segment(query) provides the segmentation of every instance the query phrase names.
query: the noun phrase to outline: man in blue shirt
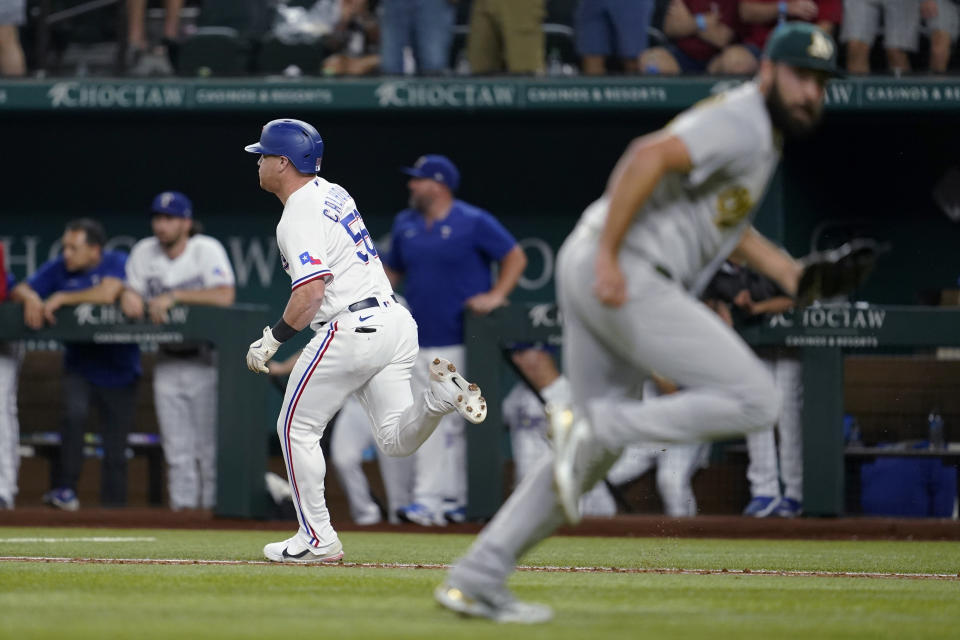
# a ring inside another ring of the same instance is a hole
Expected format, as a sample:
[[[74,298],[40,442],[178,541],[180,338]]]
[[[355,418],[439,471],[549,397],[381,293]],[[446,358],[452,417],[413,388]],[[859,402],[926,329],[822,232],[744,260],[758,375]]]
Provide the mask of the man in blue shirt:
[[[403,172],[409,175],[410,207],[397,215],[393,226],[390,252],[384,261],[384,268],[394,287],[404,280],[404,294],[419,328],[420,357],[425,365],[414,367],[415,372],[428,370],[426,363],[437,357],[449,359],[461,372],[465,370],[463,319],[466,310],[483,315],[507,303],[507,297],[516,285],[527,264],[526,256],[513,237],[490,213],[454,198],[460,179],[459,171],[447,157],[427,154]],[[452,414],[443,420],[437,430],[415,454],[414,502],[397,514],[403,519],[426,526],[443,525],[448,521],[464,521],[466,499],[466,444],[463,419]],[[499,275],[494,283],[491,271],[493,264],[499,265]]]
[[[100,416],[104,454],[101,478],[101,503],[105,506],[123,506],[126,502],[127,480],[126,441],[133,419],[137,381],[141,373],[138,347],[134,345],[68,344],[64,345],[64,372],[62,382],[64,397],[64,413],[61,426],[61,452],[51,469],[51,491],[44,495],[44,502],[60,509],[75,510],[79,507],[76,488],[83,461],[83,431],[91,402],[96,405]],[[24,304],[24,324],[33,329],[57,322],[54,313],[61,306],[86,303],[109,304],[116,302],[122,292],[125,273],[126,253],[104,250],[106,235],[100,222],[84,218],[68,223],[63,236],[61,255],[45,263],[30,277],[14,289],[12,298]]]

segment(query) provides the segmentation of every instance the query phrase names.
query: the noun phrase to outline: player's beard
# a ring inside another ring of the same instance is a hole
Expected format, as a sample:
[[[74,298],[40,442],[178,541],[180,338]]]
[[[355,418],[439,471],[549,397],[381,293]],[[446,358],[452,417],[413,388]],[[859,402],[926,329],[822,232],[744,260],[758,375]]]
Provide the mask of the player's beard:
[[[159,242],[164,249],[170,249],[179,243],[182,239],[188,235],[188,229],[181,229],[181,230],[167,238],[158,238]]]
[[[812,107],[801,106],[795,107],[806,112],[808,120],[800,120],[791,113],[791,109],[786,105],[780,92],[778,83],[775,78],[771,85],[765,102],[772,124],[788,138],[797,139],[807,137],[816,129],[822,114],[822,107],[810,106]]]

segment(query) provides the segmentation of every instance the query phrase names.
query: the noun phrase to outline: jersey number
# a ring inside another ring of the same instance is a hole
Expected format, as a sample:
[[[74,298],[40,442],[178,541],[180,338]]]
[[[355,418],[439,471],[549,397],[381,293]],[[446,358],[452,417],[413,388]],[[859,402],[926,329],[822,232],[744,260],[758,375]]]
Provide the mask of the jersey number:
[[[358,248],[356,255],[365,263],[369,262],[370,257],[377,258],[378,254],[368,232],[358,211],[356,209],[345,217],[341,218],[340,223],[346,230],[355,243]]]

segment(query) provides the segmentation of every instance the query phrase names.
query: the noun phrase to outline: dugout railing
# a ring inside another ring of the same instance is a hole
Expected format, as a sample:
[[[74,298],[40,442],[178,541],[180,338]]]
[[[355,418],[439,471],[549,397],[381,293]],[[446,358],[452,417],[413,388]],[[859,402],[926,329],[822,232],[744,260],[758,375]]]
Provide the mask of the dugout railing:
[[[860,303],[811,307],[770,317],[766,322],[742,328],[740,333],[752,347],[783,346],[801,349],[804,393],[803,430],[804,509],[806,515],[831,517],[845,515],[845,454],[862,459],[891,455],[891,451],[860,447],[846,452],[843,437],[844,395],[844,354],[960,346],[960,309],[922,306],[879,306]],[[504,427],[499,410],[507,366],[500,354],[513,345],[535,343],[562,345],[562,320],[554,304],[515,304],[487,315],[467,317],[467,366],[471,379],[480,382],[491,410],[483,425],[468,425],[468,518],[489,518],[499,506],[505,493],[501,473],[495,472],[504,466],[501,437]],[[929,453],[955,466],[960,461],[955,452]]]
[[[172,324],[159,325],[127,321],[117,307],[85,304],[61,308],[56,313],[57,324],[34,331],[24,326],[22,319],[23,310],[20,304],[0,304],[0,341],[30,339],[101,344],[133,343],[148,344],[173,344],[191,341],[209,341],[216,347],[218,355],[218,458],[216,515],[222,516],[262,518],[268,514],[268,500],[263,477],[267,466],[269,436],[273,431],[274,416],[268,415],[267,393],[269,386],[265,379],[247,370],[244,357],[252,336],[256,338],[270,319],[264,306],[242,304],[227,308],[197,306],[183,307],[184,313],[171,314]]]

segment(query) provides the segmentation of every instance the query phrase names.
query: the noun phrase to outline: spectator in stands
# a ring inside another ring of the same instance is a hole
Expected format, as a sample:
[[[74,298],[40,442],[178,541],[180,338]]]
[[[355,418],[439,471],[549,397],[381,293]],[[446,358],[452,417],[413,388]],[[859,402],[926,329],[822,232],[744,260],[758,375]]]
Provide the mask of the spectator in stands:
[[[26,72],[24,53],[20,42],[18,28],[25,23],[25,0],[0,0],[0,76],[23,76]]]
[[[602,75],[606,73],[606,58],[614,55],[620,59],[625,73],[637,73],[639,69],[639,57],[648,46],[648,31],[654,7],[654,0],[581,0],[576,11],[574,24],[577,50],[582,59],[582,71],[587,75]]]
[[[168,323],[171,309],[176,305],[230,306],[235,301],[235,276],[227,254],[219,240],[201,233],[193,215],[191,201],[181,192],[165,191],[155,195],[150,208],[153,235],[138,242],[133,248],[126,264],[126,286],[120,300],[125,316],[139,320],[146,318],[156,323]],[[208,341],[160,345],[153,377],[156,410],[168,472],[168,486],[171,509],[212,509],[216,503],[217,415],[218,374],[215,351]]]
[[[739,15],[741,26],[739,33],[741,42],[759,59],[762,51],[770,34],[779,23],[785,21],[804,21],[814,23],[829,34],[834,35],[843,15],[841,0],[739,0]],[[851,0],[856,3],[865,0]],[[902,0],[890,0],[897,3]]]
[[[101,345],[69,343],[64,345],[63,403],[60,456],[51,467],[51,491],[44,495],[44,503],[65,510],[76,510],[79,506],[76,490],[83,460],[84,428],[91,404],[96,404],[100,418],[104,454],[101,475],[101,502],[103,506],[124,506],[127,494],[127,465],[125,453],[128,435],[133,420],[137,383],[141,373],[138,346],[128,344],[111,344]],[[68,222],[63,235],[61,255],[44,263],[32,276],[14,288],[12,298],[24,304],[24,322],[31,330],[56,322],[55,312],[62,306],[88,304],[113,304],[120,296],[125,275],[126,253],[104,249],[106,235],[102,225],[95,220],[84,218]]]
[[[841,39],[846,45],[847,69],[850,73],[865,74],[870,72],[870,50],[879,31],[882,18],[884,43],[889,69],[895,73],[908,71],[911,69],[908,53],[916,50],[918,41],[920,13],[917,0],[844,0],[844,15]]]
[[[409,176],[409,207],[397,214],[392,231],[390,252],[382,261],[385,271],[395,289],[403,280],[406,299],[419,328],[419,358],[423,365],[412,370],[424,374],[417,384],[426,385],[427,363],[438,357],[450,360],[465,376],[464,313],[486,314],[505,304],[527,265],[526,256],[514,238],[492,214],[453,197],[460,184],[460,173],[448,158],[437,154],[420,157],[413,167],[404,170]],[[401,518],[424,525],[444,525],[448,519],[463,521],[466,500],[466,442],[463,419],[456,413],[442,419],[436,430],[415,454],[414,502],[401,511]],[[500,268],[496,281],[492,279],[491,268],[495,265]]]
[[[382,12],[380,24],[380,62],[382,74],[399,75],[404,74],[404,49],[411,46],[416,66],[416,72],[422,75],[438,75],[446,72],[449,67],[449,57],[452,40],[456,0],[382,0]]]
[[[957,5],[951,0],[922,0],[920,4],[921,16],[929,32],[930,47],[929,66],[930,71],[934,73],[945,73],[949,65],[953,44],[960,33],[960,20]]]
[[[168,76],[174,74],[170,59],[171,50],[179,38],[180,14],[185,0],[164,0],[165,15],[161,42],[151,46],[148,40],[146,30],[146,18],[147,0],[127,0],[127,10],[128,68],[131,74],[140,76],[159,75]]]
[[[677,74],[681,73],[747,75],[755,72],[758,65],[758,59],[750,50],[735,41],[738,22],[738,0],[671,0],[664,17],[663,32],[672,40],[667,46],[648,49],[641,57],[641,67],[645,73]]]
[[[330,33],[322,39],[324,49],[330,54],[323,62],[322,66],[324,75],[332,76],[343,75],[365,75],[375,72],[380,66],[379,44],[380,28],[375,17],[369,9],[367,0],[342,0],[339,20]]]
[[[472,73],[480,75],[501,73],[522,74],[543,74],[545,64],[545,37],[541,26],[545,15],[545,0],[474,0],[470,17],[470,28],[467,45],[469,63]]]
[[[12,509],[18,490],[17,478],[19,466],[19,428],[17,404],[17,387],[19,371],[22,360],[22,342],[0,342],[0,510]],[[4,245],[0,244],[0,303],[4,302],[14,287],[13,275],[5,271]]]

